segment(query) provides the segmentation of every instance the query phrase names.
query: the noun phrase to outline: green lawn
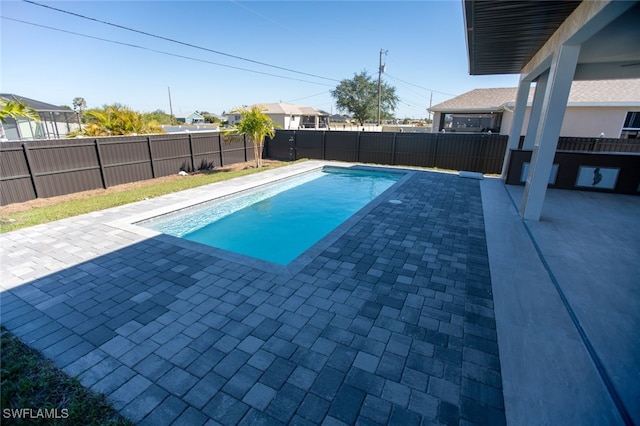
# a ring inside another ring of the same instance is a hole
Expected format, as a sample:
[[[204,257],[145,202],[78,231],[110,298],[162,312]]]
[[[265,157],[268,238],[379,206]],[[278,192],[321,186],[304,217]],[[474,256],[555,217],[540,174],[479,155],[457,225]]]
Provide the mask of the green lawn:
[[[222,171],[192,175],[176,180],[113,193],[103,194],[84,199],[64,202],[49,206],[34,208],[26,211],[0,216],[0,233],[6,232],[91,212],[101,210],[167,194],[233,178],[247,175],[291,164],[282,162],[257,169],[253,168],[234,171]]]
[[[108,403],[104,395],[97,394],[84,388],[77,379],[70,377],[60,370],[50,361],[28,347],[2,327],[0,339],[2,358],[0,376],[2,424],[29,425],[131,425],[133,424],[117,413]],[[25,409],[31,409],[28,413]]]

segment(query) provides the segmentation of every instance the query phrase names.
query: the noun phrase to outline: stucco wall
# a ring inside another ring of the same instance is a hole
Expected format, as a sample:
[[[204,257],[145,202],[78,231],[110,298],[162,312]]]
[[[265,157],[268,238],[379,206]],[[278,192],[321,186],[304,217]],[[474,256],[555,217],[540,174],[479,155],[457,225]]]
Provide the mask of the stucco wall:
[[[599,137],[602,133],[609,138],[619,138],[628,110],[627,108],[595,108],[587,107],[585,108],[567,108],[565,115],[561,132],[561,136],[594,137]]]
[[[560,136],[572,137],[599,137],[603,132],[606,138],[619,138],[629,108],[623,107],[568,107],[565,114]],[[511,130],[513,118],[513,111],[504,110],[500,134],[508,135]],[[526,110],[521,134],[525,135],[529,122],[530,108]]]

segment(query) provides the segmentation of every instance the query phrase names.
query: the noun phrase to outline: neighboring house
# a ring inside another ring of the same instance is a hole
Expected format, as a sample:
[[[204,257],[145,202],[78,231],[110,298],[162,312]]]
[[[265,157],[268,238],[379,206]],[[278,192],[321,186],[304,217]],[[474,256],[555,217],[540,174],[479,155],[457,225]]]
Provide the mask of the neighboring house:
[[[346,116],[339,114],[334,114],[329,116],[329,123],[350,123],[350,118]]]
[[[16,119],[8,117],[5,123],[0,123],[0,141],[11,141],[45,139],[54,139],[65,138],[68,132],[79,129],[79,117],[75,111],[58,106],[16,95],[1,93],[0,97],[6,100],[15,101],[26,104],[30,108],[36,111],[40,117],[40,121],[34,121],[27,118],[20,117]]]
[[[560,136],[621,138],[626,139],[640,139],[640,79],[617,80],[573,81]],[[491,88],[489,89],[476,89],[431,107],[429,111],[434,113],[432,132],[478,132],[490,132],[508,135],[511,131],[517,88]],[[533,99],[534,87],[531,87],[521,134],[525,135],[527,127]]]
[[[205,123],[205,119],[202,115],[197,112],[193,112],[185,116],[176,116],[176,120],[180,123],[191,124],[200,124]]]
[[[270,103],[266,104],[259,104],[264,108],[263,111],[265,115],[269,116],[272,120],[280,125],[282,129],[288,130],[295,129],[307,128],[324,129],[328,128],[328,120],[329,114],[323,111],[310,107],[303,106],[285,103]],[[240,113],[228,113],[228,124],[233,125],[241,119]]]

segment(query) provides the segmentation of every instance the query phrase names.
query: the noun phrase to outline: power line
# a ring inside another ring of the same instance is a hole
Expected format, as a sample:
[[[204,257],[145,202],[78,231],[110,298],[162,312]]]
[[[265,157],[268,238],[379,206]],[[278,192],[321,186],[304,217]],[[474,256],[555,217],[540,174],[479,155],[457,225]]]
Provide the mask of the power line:
[[[338,82],[339,80],[318,75],[295,70],[288,68],[270,64],[263,62],[207,48],[165,37],[138,30],[121,25],[101,20],[76,13],[57,8],[47,5],[41,4],[31,0],[21,0],[24,2],[52,10],[107,25],[128,31],[159,39],[182,45],[216,54],[273,68],[321,79]]]
[[[306,99],[322,95],[328,93],[330,93],[330,91],[325,90],[325,91],[311,95],[295,99],[287,101],[287,103],[292,103],[297,101]]]
[[[288,29],[278,22],[266,16],[261,14],[250,8],[242,4],[238,1],[232,0],[230,0],[231,2],[255,15],[260,17],[286,30]]]
[[[129,43],[112,40],[71,31],[44,25],[17,19],[4,16],[0,16],[3,19],[43,28],[73,35],[101,41],[125,46],[138,49],[149,51],[156,53],[209,64],[243,71],[279,78],[290,80],[294,80],[307,83],[332,87],[334,85],[311,81],[285,76],[234,66],[191,57],[158,50]]]
[[[385,73],[385,75],[393,79],[404,83],[424,90],[449,96],[457,96],[457,95],[439,91],[423,87],[403,80],[393,76],[387,73]]]

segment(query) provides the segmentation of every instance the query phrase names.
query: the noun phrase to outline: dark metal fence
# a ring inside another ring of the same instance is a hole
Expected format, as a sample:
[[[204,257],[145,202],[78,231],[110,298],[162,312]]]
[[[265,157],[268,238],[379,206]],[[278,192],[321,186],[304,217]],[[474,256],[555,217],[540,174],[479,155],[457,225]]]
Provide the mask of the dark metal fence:
[[[180,170],[191,171],[223,166],[253,159],[253,145],[240,136],[224,135],[217,132],[201,132],[188,134],[148,135],[87,139],[6,142],[0,144],[0,205],[100,188],[175,174]],[[279,130],[273,139],[266,141],[265,157],[285,161],[305,158],[396,165],[417,166],[500,174],[508,137],[503,135],[403,133],[333,131],[299,131]],[[559,138],[558,150],[622,152],[640,152],[640,143],[630,143],[616,139],[584,138]]]
[[[508,138],[504,135],[474,134],[388,133],[384,132],[308,131],[278,131],[274,139],[266,141],[266,155],[270,158],[284,160],[294,160],[300,158],[306,158],[368,163],[431,167],[446,169],[475,171],[485,173],[500,173]]]
[[[597,138],[571,137],[560,137],[558,141],[557,151],[574,151],[597,152],[640,152],[640,141],[633,139]],[[524,137],[521,137],[520,143],[518,149],[523,149],[523,145]]]
[[[181,170],[188,171],[207,169],[246,161],[253,158],[253,145],[247,142],[243,136],[223,135],[215,131],[185,134],[147,135],[90,139],[55,140],[20,142],[8,142],[0,144],[0,201],[1,205],[95,189],[175,174]]]

